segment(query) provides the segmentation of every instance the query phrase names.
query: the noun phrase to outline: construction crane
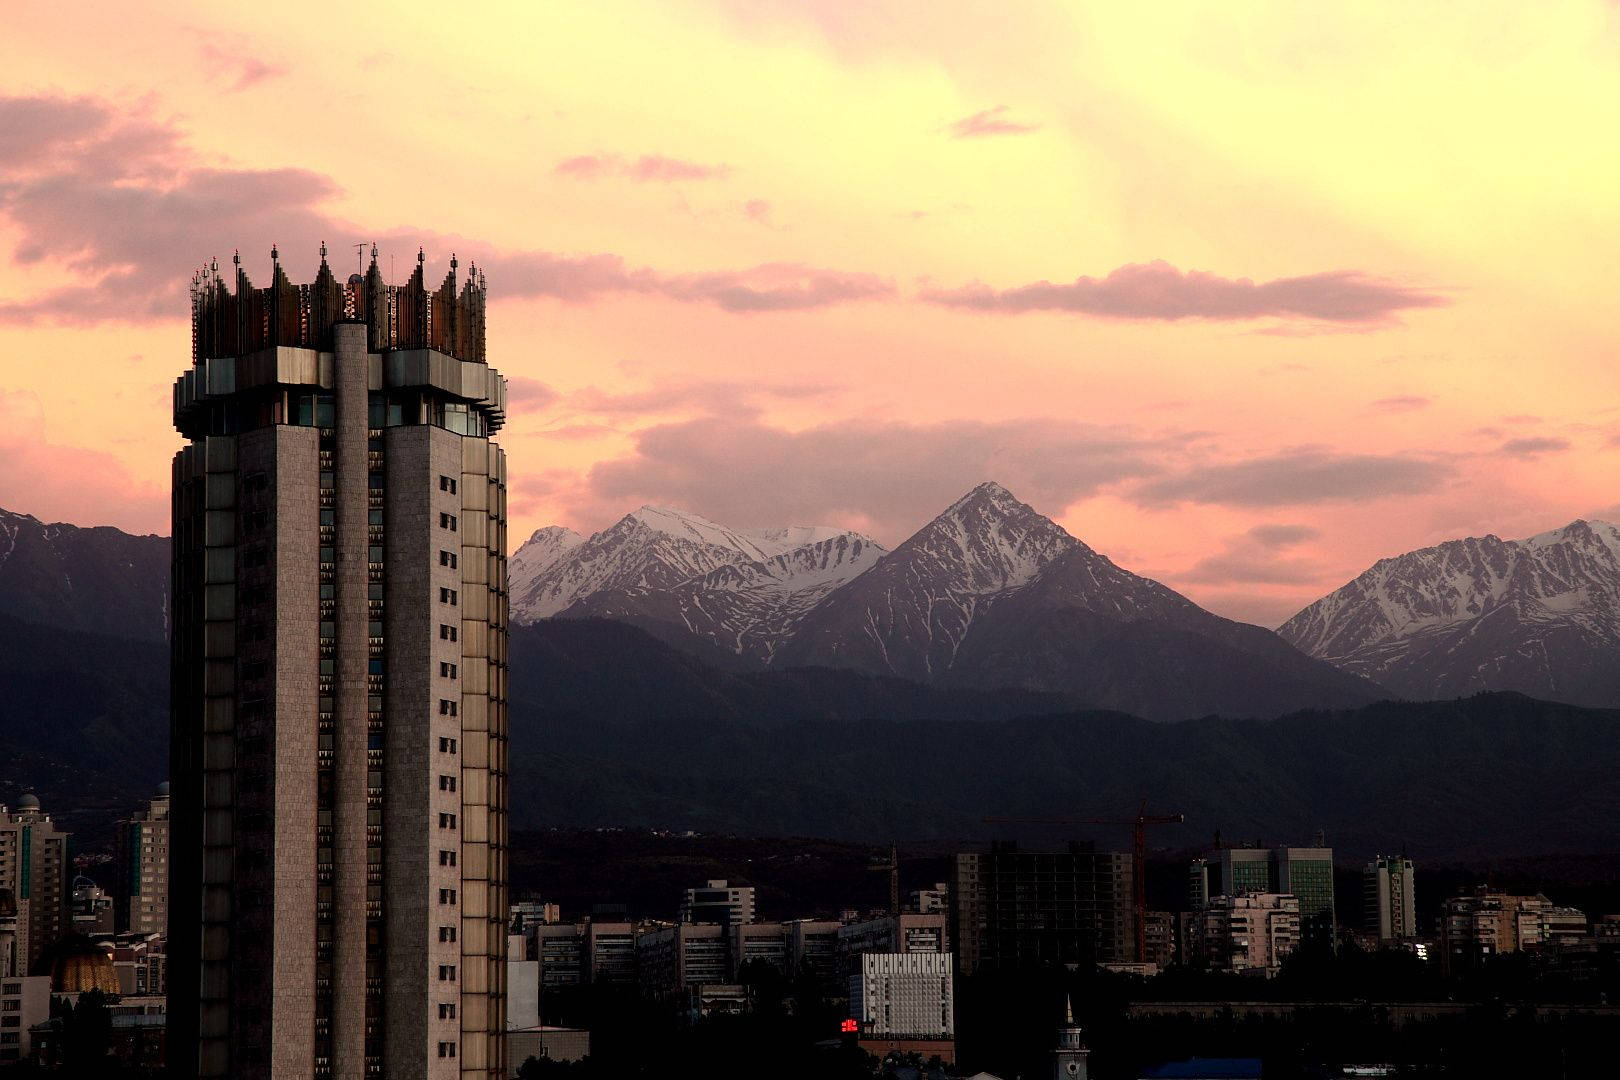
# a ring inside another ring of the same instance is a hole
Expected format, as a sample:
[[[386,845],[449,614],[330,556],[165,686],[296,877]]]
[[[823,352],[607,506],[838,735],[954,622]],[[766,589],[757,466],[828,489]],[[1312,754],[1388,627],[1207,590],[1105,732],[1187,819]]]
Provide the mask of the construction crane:
[[[889,873],[889,915],[894,916],[900,915],[899,864],[897,849],[897,843],[892,843],[886,862],[874,860],[868,866],[869,871],[885,872]]]
[[[984,824],[1086,825],[1130,826],[1133,831],[1133,903],[1135,915],[1136,956],[1137,962],[1142,962],[1146,952],[1145,918],[1147,909],[1145,883],[1146,843],[1146,827],[1150,825],[1180,824],[1185,821],[1185,815],[1179,812],[1149,815],[1147,811],[1147,800],[1143,799],[1135,817],[1124,819],[1028,818],[984,818]]]

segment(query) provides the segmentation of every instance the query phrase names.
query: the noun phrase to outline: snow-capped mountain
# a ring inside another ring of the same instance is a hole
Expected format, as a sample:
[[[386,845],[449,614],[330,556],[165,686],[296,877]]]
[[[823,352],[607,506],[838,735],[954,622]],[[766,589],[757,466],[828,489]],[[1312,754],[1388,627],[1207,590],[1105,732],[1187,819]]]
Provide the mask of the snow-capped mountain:
[[[1381,561],[1343,587],[1303,609],[1278,630],[1281,635],[1307,653],[1369,677],[1402,694],[1416,698],[1450,697],[1486,689],[1510,690],[1573,703],[1611,706],[1620,700],[1620,528],[1603,521],[1576,521],[1562,528],[1515,542],[1489,536],[1451,541]]]
[[[537,530],[509,557],[507,570],[509,594],[513,598],[526,595],[531,591],[540,575],[586,541],[585,537],[573,530],[560,526],[547,526]],[[515,615],[517,605],[514,599],[513,606]]]
[[[660,507],[642,507],[602,532],[574,544],[561,534],[568,530],[541,530],[512,557],[525,571],[523,580],[512,573],[512,619],[522,624],[551,616],[617,618],[666,634],[690,634],[730,653],[766,662],[804,614],[832,591],[870,568],[884,553],[882,546],[860,534],[817,525],[752,531],[734,530],[691,513]]]
[[[1209,714],[1271,715],[1297,708],[1360,704],[1377,696],[1377,687],[1303,655],[1268,630],[1216,617],[1161,584],[1123,570],[992,482],[971,491],[859,579],[840,590],[810,613],[782,652],[778,663],[847,667],[964,687],[1006,687],[1068,694],[1090,704],[1165,719]]]
[[[850,667],[923,680],[934,678],[949,669],[972,622],[988,602],[1028,582],[1040,569],[1078,544],[1062,528],[1021,502],[1002,486],[992,482],[979,485],[898,547],[858,583],[838,592],[809,616],[782,653],[783,664]]]
[[[0,612],[31,623],[162,642],[167,636],[167,589],[170,545],[167,537],[130,535],[111,527],[84,528],[64,523],[45,523],[31,516],[0,509]]]

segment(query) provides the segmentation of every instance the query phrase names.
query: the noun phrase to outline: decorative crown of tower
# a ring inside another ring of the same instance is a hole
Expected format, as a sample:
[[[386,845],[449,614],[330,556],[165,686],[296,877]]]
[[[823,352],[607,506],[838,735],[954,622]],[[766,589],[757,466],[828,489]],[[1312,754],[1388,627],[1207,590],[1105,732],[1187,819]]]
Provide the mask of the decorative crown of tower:
[[[320,246],[320,267],[314,283],[293,285],[281,269],[279,247],[272,246],[271,285],[255,289],[243,268],[239,250],[233,256],[235,282],[230,285],[220,276],[217,258],[192,276],[191,287],[194,364],[210,358],[246,355],[275,345],[330,350],[333,323],[360,320],[369,326],[369,350],[432,349],[465,361],[484,362],[487,289],[484,275],[473,265],[458,291],[458,261],[453,254],[448,271],[438,288],[430,292],[425,285],[425,252],[419,247],[415,271],[404,285],[386,285],[378,268],[376,244],[370,246],[371,262],[364,275],[356,274],[343,284],[331,273],[324,240]]]

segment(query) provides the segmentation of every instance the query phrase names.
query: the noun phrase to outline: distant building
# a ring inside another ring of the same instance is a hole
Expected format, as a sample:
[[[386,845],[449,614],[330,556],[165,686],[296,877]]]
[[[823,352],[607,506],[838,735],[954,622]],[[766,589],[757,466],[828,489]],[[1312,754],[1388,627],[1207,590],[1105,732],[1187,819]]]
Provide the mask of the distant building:
[[[521,935],[509,935],[506,970],[507,990],[506,1030],[539,1026],[540,979],[539,961],[527,959],[527,940]]]
[[[687,889],[680,906],[679,921],[683,923],[715,923],[730,925],[754,922],[755,915],[755,889],[751,886],[732,886],[725,879],[708,880],[704,886]]]
[[[48,976],[24,977],[0,970],[0,1066],[17,1063],[28,1058],[33,1052],[31,1029],[50,1019],[51,981]]]
[[[543,1026],[524,1029],[509,1029],[506,1033],[507,1059],[514,1077],[524,1063],[531,1058],[564,1062],[578,1061],[590,1055],[590,1033],[583,1029]]]
[[[1274,974],[1280,969],[1282,962],[1299,944],[1301,929],[1301,916],[1297,897],[1272,893],[1256,893],[1239,896],[1214,896],[1205,910],[1191,915],[1186,945],[1190,964],[1214,971]]]
[[[70,900],[71,924],[73,933],[89,936],[113,933],[115,920],[114,901],[95,881],[84,875],[78,875],[73,880]]]
[[[931,887],[911,891],[908,895],[907,911],[923,914],[949,912],[949,882],[939,882]]]
[[[538,964],[541,989],[551,989],[588,983],[634,985],[637,979],[636,926],[628,922],[602,921],[592,918],[573,923],[545,924],[529,927],[530,950]]]
[[[562,920],[558,904],[536,901],[520,901],[509,906],[511,933],[527,934],[535,926],[556,924]]]
[[[21,972],[32,971],[46,948],[66,935],[70,929],[67,888],[67,834],[57,828],[33,794],[24,794],[10,811],[0,805],[0,889],[10,890],[17,905],[17,926],[14,948],[19,959],[15,967]]]
[[[109,948],[118,980],[120,995],[127,998],[162,998],[166,993],[166,940],[164,935],[156,933],[139,934],[125,933],[103,939],[103,944]]]
[[[1166,911],[1146,911],[1143,936],[1145,951],[1139,962],[1161,970],[1171,965],[1176,959],[1176,922],[1174,913]]]
[[[163,782],[145,809],[117,823],[116,877],[112,891],[115,902],[115,928],[120,932],[167,934],[168,928],[169,840],[169,785]]]
[[[1308,933],[1315,932],[1331,942],[1333,929],[1337,925],[1332,849],[1324,847],[1222,848],[1213,859],[1195,859],[1189,867],[1188,882],[1189,907],[1196,911],[1217,896],[1233,897],[1264,893],[1293,895],[1299,900],[1302,925]]]
[[[859,1024],[860,1044],[871,1052],[873,1041],[900,1041],[935,1044],[932,1051],[944,1060],[955,1047],[938,1045],[954,1041],[954,996],[952,958],[948,952],[915,952],[911,953],[866,953],[861,956],[858,970],[849,976],[850,1016]],[[928,1057],[928,1047],[909,1046],[919,1052]]]
[[[965,975],[981,970],[1017,970],[1059,963],[1124,963],[1136,959],[1132,859],[1127,853],[1098,852],[1089,844],[1071,843],[1065,851],[1022,851],[1013,843],[997,842],[986,852],[957,855],[951,936],[955,945],[958,971]]]
[[[838,921],[801,919],[784,924],[788,931],[788,974],[795,979],[813,980],[830,992],[839,992],[843,975],[838,950],[838,932],[842,925]]]
[[[1417,934],[1417,926],[1413,863],[1410,859],[1379,856],[1367,865],[1363,872],[1364,927],[1367,933],[1384,942],[1414,938]]]
[[[1592,932],[1586,915],[1578,909],[1558,906],[1543,895],[1523,896],[1500,893],[1483,888],[1448,900],[1443,903],[1440,926],[1440,949],[1442,969],[1448,973],[1473,969],[1495,956],[1522,950],[1533,951],[1568,940],[1589,937]]]
[[[728,927],[728,947],[731,981],[741,982],[746,969],[753,965],[764,965],[784,975],[789,970],[790,933],[788,925],[778,922],[734,924]]]
[[[681,923],[677,925],[650,930],[640,934],[636,940],[638,976],[644,995],[663,1000],[683,998],[691,988],[704,984],[723,984],[727,982],[729,962],[729,946],[726,927],[716,923]]]
[[[846,974],[853,971],[861,955],[871,953],[940,953],[949,951],[948,918],[944,913],[903,913],[896,916],[883,916],[842,924],[836,932],[837,948]]]

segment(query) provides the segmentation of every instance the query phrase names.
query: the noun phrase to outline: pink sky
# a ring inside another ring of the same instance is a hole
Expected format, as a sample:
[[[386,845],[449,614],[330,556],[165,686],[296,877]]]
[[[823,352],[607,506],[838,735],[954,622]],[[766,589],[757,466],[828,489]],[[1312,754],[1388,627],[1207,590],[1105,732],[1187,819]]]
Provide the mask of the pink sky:
[[[340,254],[375,240],[393,280],[403,279],[421,242],[436,273],[454,252],[490,277],[490,358],[512,381],[513,538],[551,522],[594,531],[645,501],[681,506],[737,526],[816,522],[860,527],[891,546],[976,482],[994,478],[1125,567],[1166,582],[1219,613],[1272,625],[1381,557],[1463,534],[1529,535],[1583,517],[1620,515],[1620,370],[1612,295],[1620,270],[1620,8],[1603,2],[1456,9],[1366,6],[1031,5],[831,3],[693,2],[356,7],[333,5],[10,6],[0,121],[0,506],[49,519],[166,532],[170,385],[189,357],[186,280],[195,265],[240,247],[250,275],[266,279],[272,242],[295,279],[313,274],[320,240]]]

